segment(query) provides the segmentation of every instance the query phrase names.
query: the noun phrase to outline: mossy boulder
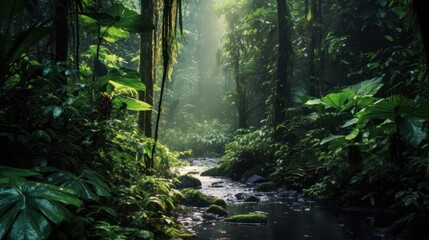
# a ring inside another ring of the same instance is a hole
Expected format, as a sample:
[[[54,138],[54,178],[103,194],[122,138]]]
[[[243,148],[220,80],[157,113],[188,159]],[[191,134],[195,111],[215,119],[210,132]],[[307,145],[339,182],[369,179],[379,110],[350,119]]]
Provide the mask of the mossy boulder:
[[[254,191],[265,192],[271,192],[276,190],[276,185],[272,182],[264,182],[266,183],[261,183],[257,184],[257,185],[254,189]]]
[[[218,166],[211,168],[204,171],[199,175],[203,176],[225,176],[225,169],[221,166]]]
[[[217,205],[212,205],[205,211],[208,215],[210,213],[221,216],[227,216],[228,214],[223,208]]]
[[[221,207],[224,208],[228,205],[227,204],[225,200],[218,198],[219,199],[215,199],[213,202],[213,204]]]
[[[263,214],[239,214],[227,218],[226,217],[225,222],[235,223],[242,224],[266,224],[267,222],[267,216]]]
[[[188,206],[201,207],[208,207],[212,204],[214,200],[213,198],[202,193],[198,190],[194,189],[185,189],[181,191],[184,196],[180,203]]]
[[[179,183],[175,183],[175,187],[178,189],[191,188],[196,188],[201,186],[201,181],[197,178],[193,176],[187,174],[185,175],[179,176],[178,179]]]

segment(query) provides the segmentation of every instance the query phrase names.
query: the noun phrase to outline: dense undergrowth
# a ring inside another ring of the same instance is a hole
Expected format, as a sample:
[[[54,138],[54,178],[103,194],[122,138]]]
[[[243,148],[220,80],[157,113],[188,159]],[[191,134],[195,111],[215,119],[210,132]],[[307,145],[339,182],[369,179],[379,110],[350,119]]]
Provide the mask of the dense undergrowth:
[[[392,95],[379,98],[377,94],[383,86],[380,78],[374,78],[329,94],[320,99],[309,99],[300,107],[289,110],[289,119],[282,124],[280,138],[268,127],[255,130],[244,131],[228,144],[220,166],[205,173],[212,175],[225,175],[238,180],[257,174],[267,177],[281,187],[303,190],[305,196],[326,204],[383,208],[390,208],[401,213],[402,217],[394,225],[408,239],[424,239],[426,232],[423,222],[427,222],[429,215],[428,151],[427,142],[427,129],[428,103],[417,98],[411,99],[402,95]]]
[[[161,144],[157,144],[157,154],[152,159],[153,139],[146,137],[137,124],[138,111],[153,111],[150,105],[137,99],[138,92],[146,89],[135,69],[126,67],[126,56],[119,56],[117,49],[125,49],[123,43],[115,41],[129,37],[129,33],[144,31],[140,22],[140,15],[121,4],[111,4],[103,9],[103,14],[96,9],[85,5],[85,14],[78,15],[82,27],[87,28],[80,40],[86,52],[72,56],[58,61],[59,47],[51,57],[53,51],[47,38],[56,34],[50,22],[67,18],[63,16],[52,17],[48,2],[26,6],[23,1],[4,1],[1,6],[0,26],[1,30],[0,87],[0,142],[3,152],[0,169],[0,239],[160,239],[183,238],[191,236],[173,218],[178,201],[183,195],[173,188],[172,180],[176,174],[170,169],[179,163],[178,157],[181,153],[171,151]],[[14,25],[20,19],[33,14],[35,10],[47,12],[46,19],[37,19],[30,27],[20,28]],[[77,11],[83,11],[80,1],[76,1]],[[67,42],[55,42],[59,46],[63,44],[67,54]]]

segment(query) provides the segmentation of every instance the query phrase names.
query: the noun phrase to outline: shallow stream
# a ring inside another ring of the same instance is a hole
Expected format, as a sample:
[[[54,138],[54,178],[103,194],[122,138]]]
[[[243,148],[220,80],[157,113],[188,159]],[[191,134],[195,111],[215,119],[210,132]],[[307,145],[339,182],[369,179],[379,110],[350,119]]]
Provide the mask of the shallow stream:
[[[266,225],[253,226],[245,225],[227,224],[220,219],[216,220],[203,220],[204,208],[189,208],[186,214],[182,214],[178,219],[184,226],[198,235],[198,239],[241,240],[297,240],[302,239],[335,240],[349,239],[364,240],[371,240],[392,239],[389,226],[393,218],[392,214],[379,211],[371,211],[367,209],[336,209],[323,207],[301,197],[298,193],[288,197],[280,197],[280,192],[262,193],[253,192],[253,187],[248,185],[225,178],[199,176],[201,172],[217,164],[219,159],[190,159],[190,165],[179,170],[183,174],[191,174],[201,180],[202,184],[200,191],[205,194],[226,200],[228,204],[227,209],[229,216],[237,214],[260,212],[267,214],[268,220]],[[239,200],[234,196],[239,193],[255,194],[262,201],[258,203],[246,203]]]

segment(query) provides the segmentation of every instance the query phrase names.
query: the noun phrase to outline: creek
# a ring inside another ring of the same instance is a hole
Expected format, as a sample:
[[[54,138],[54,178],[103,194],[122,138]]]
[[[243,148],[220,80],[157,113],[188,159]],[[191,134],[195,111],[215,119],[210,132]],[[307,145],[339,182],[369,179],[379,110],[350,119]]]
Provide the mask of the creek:
[[[197,234],[197,239],[240,240],[298,240],[302,239],[335,240],[351,239],[360,240],[386,240],[393,239],[390,226],[394,218],[393,214],[382,210],[351,208],[330,208],[319,205],[302,197],[294,191],[279,190],[268,193],[261,193],[253,192],[252,186],[226,178],[200,176],[201,172],[218,164],[219,159],[189,159],[190,165],[180,169],[180,174],[190,174],[200,179],[202,185],[199,190],[204,194],[223,199],[228,202],[227,211],[229,215],[248,213],[263,213],[267,215],[267,224],[254,226],[231,224],[222,221],[222,218],[213,220],[204,220],[203,215],[206,208],[189,208],[177,218],[188,230]],[[238,199],[234,196],[239,193],[252,194],[258,197],[261,201],[257,203],[248,203]]]

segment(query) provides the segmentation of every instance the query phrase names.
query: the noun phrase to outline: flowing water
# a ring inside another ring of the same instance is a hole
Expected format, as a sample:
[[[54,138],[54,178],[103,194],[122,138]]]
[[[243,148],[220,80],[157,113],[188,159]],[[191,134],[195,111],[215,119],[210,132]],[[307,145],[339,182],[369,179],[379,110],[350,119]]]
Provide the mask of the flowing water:
[[[393,218],[392,214],[359,209],[342,210],[323,207],[305,199],[291,191],[287,192],[289,197],[279,197],[281,192],[263,193],[254,193],[251,186],[225,178],[200,176],[201,172],[217,164],[218,159],[192,159],[190,165],[179,170],[182,174],[189,173],[200,179],[202,183],[200,190],[205,194],[226,200],[228,204],[227,209],[229,215],[248,213],[263,213],[267,215],[268,221],[266,225],[251,226],[247,225],[227,224],[220,219],[210,220],[203,220],[204,208],[189,208],[187,213],[180,216],[179,220],[184,226],[198,235],[197,239],[241,240],[297,240],[302,239],[335,240],[349,239],[362,240],[371,240],[392,239],[389,226]],[[262,201],[258,203],[245,203],[236,199],[235,195],[239,193],[254,194]]]

